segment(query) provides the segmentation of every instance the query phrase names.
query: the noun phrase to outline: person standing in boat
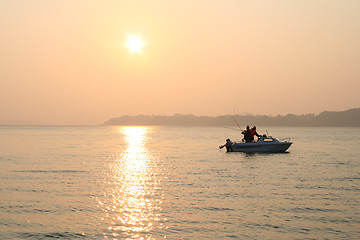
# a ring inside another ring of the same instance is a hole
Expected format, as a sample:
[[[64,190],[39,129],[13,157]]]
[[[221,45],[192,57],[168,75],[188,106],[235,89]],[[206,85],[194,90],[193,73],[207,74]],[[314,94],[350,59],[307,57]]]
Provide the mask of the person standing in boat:
[[[247,143],[254,141],[252,140],[251,139],[251,130],[249,126],[248,127],[247,125],[246,130],[242,131],[243,136],[244,134],[244,138],[243,140]]]
[[[254,136],[260,137],[261,136],[257,133],[256,128],[256,126],[254,126],[254,127],[250,129],[250,134],[251,142],[255,141],[254,140]]]

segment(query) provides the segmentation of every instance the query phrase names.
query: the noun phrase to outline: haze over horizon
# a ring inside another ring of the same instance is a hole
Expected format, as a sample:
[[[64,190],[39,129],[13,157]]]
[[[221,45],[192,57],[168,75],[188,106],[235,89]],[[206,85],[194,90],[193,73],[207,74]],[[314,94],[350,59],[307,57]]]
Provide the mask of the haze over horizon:
[[[83,0],[75,1],[17,0],[0,2],[0,120],[9,120],[47,124],[99,124],[111,118],[126,115],[158,115],[189,114],[211,116],[248,113],[265,115],[318,114],[323,111],[342,111],[360,106],[360,0],[342,1],[338,0],[294,1],[283,0],[265,1],[187,1],[105,1]]]

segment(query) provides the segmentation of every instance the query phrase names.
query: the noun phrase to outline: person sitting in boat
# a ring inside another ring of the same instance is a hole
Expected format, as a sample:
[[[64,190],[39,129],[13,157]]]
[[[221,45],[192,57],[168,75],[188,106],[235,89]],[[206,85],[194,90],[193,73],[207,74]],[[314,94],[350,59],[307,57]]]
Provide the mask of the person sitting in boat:
[[[256,126],[254,126],[254,127],[250,129],[250,134],[251,142],[255,141],[254,140],[254,136],[260,137],[261,136],[257,133],[256,128]]]
[[[231,152],[232,151],[232,147],[233,143],[230,139],[226,139],[226,144],[225,144],[221,146],[218,147],[221,149],[224,147],[226,147],[227,151],[227,152]]]
[[[244,134],[244,138],[243,140],[247,143],[251,142],[254,140],[252,139],[251,141],[251,130],[249,126],[248,127],[247,125],[246,130],[242,131],[243,136]]]

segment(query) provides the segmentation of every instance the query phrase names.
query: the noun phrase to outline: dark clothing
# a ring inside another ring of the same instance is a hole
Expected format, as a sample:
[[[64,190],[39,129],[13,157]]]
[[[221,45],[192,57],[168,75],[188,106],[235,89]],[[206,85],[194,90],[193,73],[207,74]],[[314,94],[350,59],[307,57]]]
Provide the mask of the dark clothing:
[[[230,139],[226,139],[226,144],[219,146],[220,150],[221,149],[224,147],[226,147],[227,151],[228,152],[232,152],[232,148],[233,142],[232,143]]]
[[[227,152],[231,152],[232,150],[232,144],[233,144],[230,140],[229,138],[225,145],[227,150]]]
[[[254,141],[254,136],[260,137],[260,135],[256,132],[256,128],[254,127],[255,128],[251,128],[250,133],[251,142],[252,141]]]
[[[256,128],[253,128],[249,131],[251,132],[251,136],[252,138],[256,135],[257,137],[261,137],[260,136],[256,131]]]
[[[244,139],[246,143],[254,141],[253,140],[253,138],[251,138],[251,131],[248,129],[242,132],[243,136],[244,134]]]

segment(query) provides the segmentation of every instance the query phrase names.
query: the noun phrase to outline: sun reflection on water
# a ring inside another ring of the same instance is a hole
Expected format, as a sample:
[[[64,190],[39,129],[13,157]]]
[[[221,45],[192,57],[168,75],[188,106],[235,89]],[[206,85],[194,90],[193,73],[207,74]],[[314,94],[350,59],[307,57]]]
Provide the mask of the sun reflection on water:
[[[109,174],[109,183],[110,187],[106,192],[104,201],[99,200],[99,203],[106,213],[106,219],[102,219],[109,221],[105,237],[117,237],[121,238],[125,237],[132,238],[151,239],[151,230],[155,227],[162,228],[163,224],[161,220],[161,210],[162,196],[159,186],[160,181],[156,166],[156,159],[149,151],[146,146],[148,139],[148,133],[150,129],[145,127],[123,127],[118,130],[124,137],[126,145],[125,149],[111,164]]]

